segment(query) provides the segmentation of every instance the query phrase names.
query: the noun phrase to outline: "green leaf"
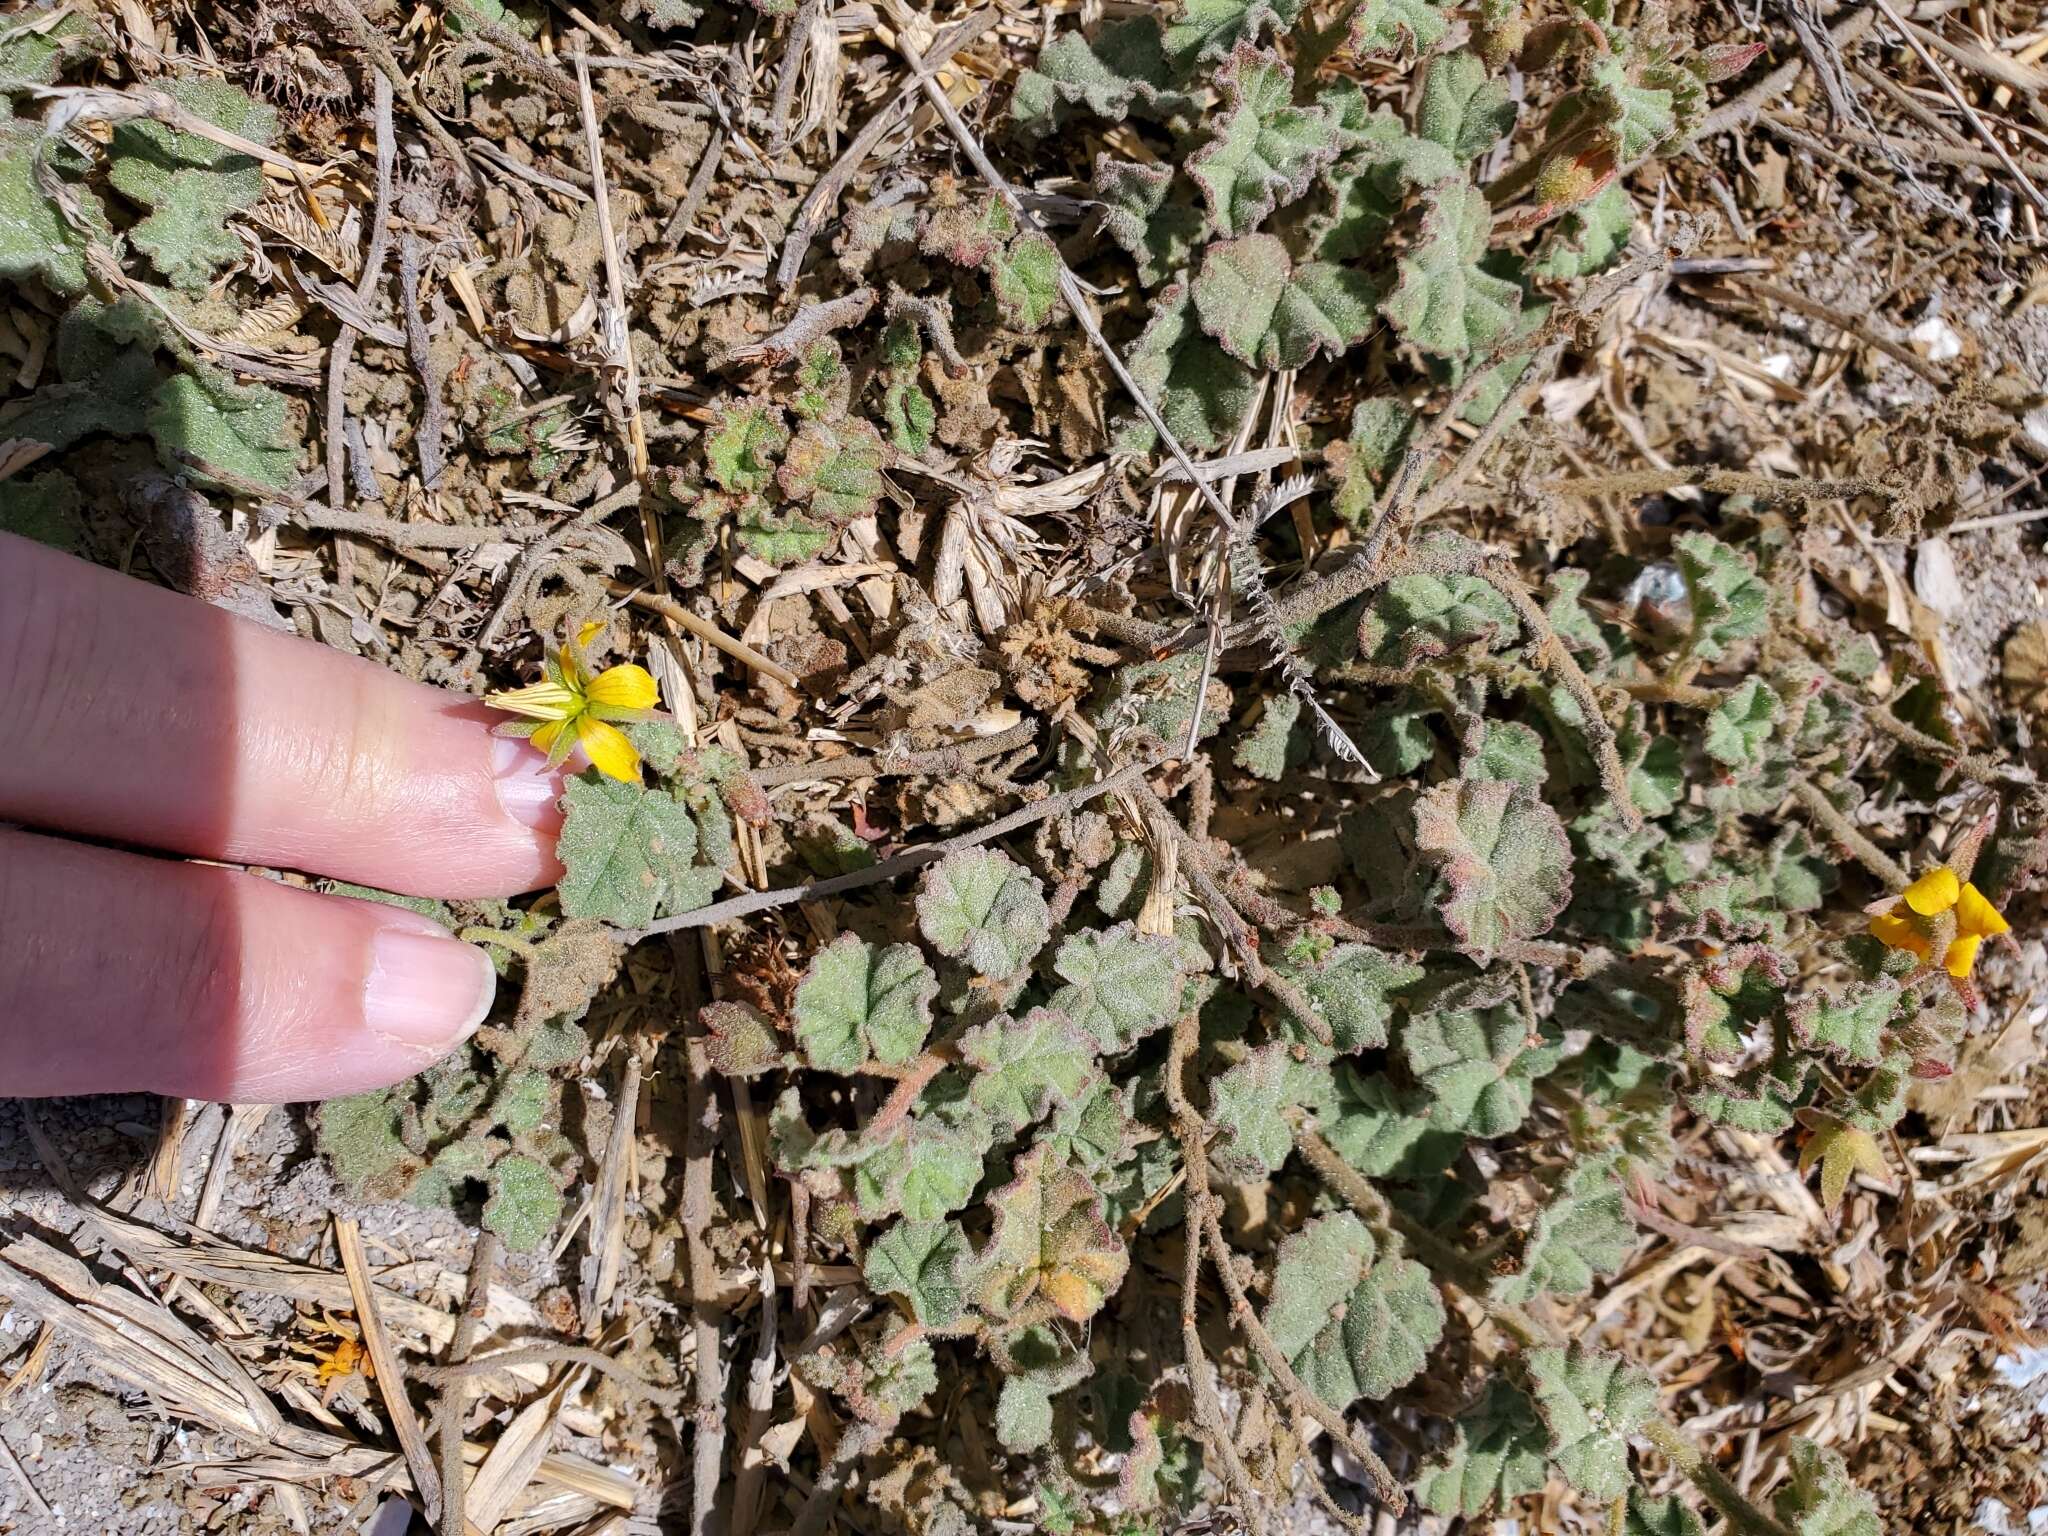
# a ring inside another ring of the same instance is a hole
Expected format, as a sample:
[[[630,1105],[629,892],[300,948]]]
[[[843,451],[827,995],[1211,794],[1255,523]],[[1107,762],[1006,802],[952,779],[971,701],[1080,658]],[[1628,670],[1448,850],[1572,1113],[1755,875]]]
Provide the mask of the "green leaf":
[[[1129,1267],[1129,1253],[1104,1218],[1102,1197],[1086,1174],[1051,1161],[1045,1147],[1036,1147],[1016,1159],[1013,1182],[997,1190],[988,1201],[994,1217],[992,1235],[977,1264],[976,1294],[982,1309],[1001,1319],[1016,1318],[1032,1301],[1042,1299],[1059,1315],[1079,1324],[1094,1316],[1121,1283]]]
[[[1848,1121],[1811,1110],[1800,1110],[1799,1118],[1809,1126],[1810,1135],[1800,1154],[1798,1169],[1803,1177],[1817,1163],[1821,1170],[1820,1189],[1822,1206],[1831,1213],[1839,1208],[1850,1178],[1859,1171],[1881,1182],[1890,1176],[1882,1153],[1870,1132]]]
[[[1114,1084],[1104,1076],[1072,1102],[1056,1105],[1053,1116],[1041,1138],[1055,1156],[1086,1172],[1095,1173],[1121,1160],[1127,1154],[1134,1125],[1125,1109],[1125,1099]]]
[[[1569,839],[1554,809],[1523,783],[1460,780],[1434,786],[1417,797],[1415,809],[1416,848],[1438,877],[1434,900],[1444,922],[1467,954],[1483,965],[1508,945],[1543,934],[1570,901],[1572,876]]]
[[[1733,769],[1756,768],[1784,710],[1776,693],[1758,678],[1752,676],[1726,695],[1706,717],[1704,743],[1706,754]]]
[[[1504,1136],[1521,1125],[1531,1107],[1534,1080],[1554,1069],[1562,1053],[1553,1036],[1532,1035],[1516,1009],[1502,1006],[1483,1009],[1432,1012],[1410,1018],[1401,1036],[1404,1058],[1430,1102],[1430,1120],[1439,1128],[1485,1138]]]
[[[129,231],[130,237],[173,285],[188,292],[204,289],[215,271],[238,258],[243,248],[226,226],[230,215],[253,206],[264,194],[261,162],[200,136],[147,119],[133,119],[116,125],[110,148],[109,184],[152,211]],[[276,130],[276,113],[227,81],[212,79],[171,80],[165,88],[181,107],[210,123],[267,148]]]
[[[1397,264],[1398,282],[1380,310],[1401,335],[1427,355],[1454,360],[1488,349],[1512,329],[1520,302],[1520,286],[1487,271],[1479,264],[1487,251],[1493,213],[1483,192],[1467,183],[1440,187],[1424,210],[1418,242]]]
[[[1810,1066],[1787,1055],[1725,1077],[1713,1077],[1686,1095],[1688,1105],[1704,1118],[1742,1130],[1775,1134],[1789,1128],[1794,1122],[1794,1109],[1807,1095]]]
[[[1733,1060],[1745,1053],[1755,1028],[1771,1019],[1783,1005],[1793,974],[1786,959],[1764,944],[1742,944],[1687,967],[1681,986],[1686,1049],[1711,1059]]]
[[[1297,695],[1281,691],[1263,700],[1256,723],[1240,737],[1231,759],[1235,765],[1256,777],[1269,782],[1279,782],[1291,768],[1297,767],[1307,760],[1309,748],[1306,732],[1298,728],[1303,705]]]
[[[1140,282],[1147,287],[1158,285],[1191,263],[1194,251],[1210,234],[1206,214],[1195,203],[1168,198],[1177,176],[1173,165],[1166,163],[1145,164],[1098,155],[1094,175],[1094,194],[1103,204],[1103,228],[1137,263]]]
[[[1620,1175],[1613,1157],[1592,1157],[1576,1163],[1528,1229],[1519,1273],[1498,1278],[1493,1287],[1495,1299],[1521,1305],[1541,1295],[1576,1296],[1590,1293],[1595,1277],[1617,1273],[1634,1247],[1637,1236],[1626,1212]]]
[[[916,903],[920,931],[942,955],[964,959],[979,975],[996,981],[1020,975],[1050,935],[1050,918],[1039,881],[1003,853],[987,849],[967,849],[952,854],[925,872]]]
[[[1436,55],[1429,64],[1417,117],[1419,135],[1443,147],[1464,164],[1484,154],[1513,129],[1516,113],[1505,86],[1490,77],[1484,61],[1470,51]]]
[[[794,1032],[812,1067],[844,1073],[855,1072],[871,1058],[892,1066],[908,1062],[921,1050],[930,1029],[939,980],[914,946],[900,944],[882,948],[848,933],[816,954],[795,994]]]
[[[405,1177],[419,1168],[419,1159],[406,1145],[400,1134],[405,1097],[398,1088],[386,1088],[321,1103],[317,1112],[318,1144],[343,1182],[356,1195],[375,1193],[390,1196],[401,1191]]]
[[[1547,775],[1542,738],[1533,728],[1517,722],[1488,719],[1485,723],[1484,732],[1479,749],[1461,765],[1461,778],[1477,781],[1497,781],[1524,785],[1533,790],[1540,790]]]
[[[1591,70],[1593,110],[1616,145],[1616,159],[1627,165],[1654,153],[1676,138],[1678,131],[1675,93],[1647,85],[1633,78],[1622,60],[1611,56],[1595,60]]]
[[[1159,15],[1145,14],[1102,26],[1092,41],[1080,32],[1064,33],[1041,51],[1036,67],[1019,76],[1011,108],[1011,118],[1032,133],[1047,134],[1060,124],[1063,108],[1079,107],[1097,117],[1119,122],[1136,106],[1163,117],[1181,109],[1189,99],[1176,88],[1177,68],[1167,55]]]
[[[1317,171],[1332,160],[1338,150],[1332,123],[1319,108],[1293,106],[1293,73],[1277,55],[1241,43],[1214,77],[1225,103],[1210,140],[1187,160],[1190,175],[1201,190],[1217,232],[1227,237],[1249,233],[1277,208],[1304,195]]]
[[[1773,1507],[1778,1519],[1796,1536],[1882,1536],[1883,1528],[1873,1496],[1853,1485],[1841,1454],[1800,1437],[1793,1438],[1789,1455],[1790,1481],[1774,1495]]]
[[[1065,938],[1055,955],[1052,969],[1066,984],[1053,995],[1051,1004],[1107,1053],[1120,1053],[1176,1017],[1180,994],[1180,951],[1174,939],[1138,934],[1134,924],[1126,921],[1102,932],[1082,931]]]
[[[1247,1057],[1221,1074],[1210,1085],[1209,1124],[1222,1134],[1210,1150],[1218,1165],[1229,1177],[1249,1183],[1279,1170],[1292,1150],[1292,1131],[1284,1113],[1295,1104],[1293,1069],[1289,1047],[1283,1042],[1274,1042],[1254,1049]]]
[[[1018,1020],[1005,1013],[965,1034],[959,1044],[962,1060],[980,1070],[968,1087],[971,1102],[1013,1132],[1023,1130],[1055,1103],[1072,1104],[1096,1074],[1096,1048],[1061,1012],[1037,1007]]]
[[[1236,433],[1257,394],[1257,376],[1201,331],[1184,283],[1175,283],[1161,293],[1147,326],[1126,362],[1133,377],[1175,437],[1191,451],[1211,451]],[[1141,419],[1134,419],[1119,430],[1118,445],[1123,452],[1145,453],[1154,446],[1156,432]]]
[[[1657,1497],[1648,1494],[1639,1487],[1631,1487],[1621,1536],[1705,1536],[1705,1528],[1699,1516],[1676,1496]]]
[[[863,1275],[870,1290],[905,1297],[917,1322],[931,1328],[947,1328],[957,1322],[966,1312],[966,1268],[972,1255],[968,1240],[957,1224],[947,1221],[906,1221],[897,1223],[869,1248]]]
[[[1354,529],[1362,526],[1375,504],[1382,486],[1404,456],[1418,420],[1414,412],[1398,398],[1379,397],[1361,402],[1354,408],[1342,468],[1342,480],[1332,504],[1336,515]]]
[[[1688,589],[1691,606],[1691,636],[1688,652],[1707,661],[1720,660],[1734,643],[1761,635],[1767,622],[1769,592],[1748,557],[1704,533],[1690,531],[1673,539],[1673,555]]]
[[[1330,1031],[1333,1047],[1341,1053],[1385,1047],[1392,1010],[1388,996],[1419,980],[1425,974],[1421,965],[1362,944],[1345,943],[1334,946],[1321,958],[1284,961],[1274,967],[1300,988]],[[1298,1041],[1314,1038],[1305,1021],[1290,1015],[1285,1026]]]
[[[1059,285],[1060,257],[1049,238],[1036,232],[1021,233],[991,258],[989,269],[991,287],[1004,322],[1017,330],[1036,330],[1045,324],[1060,303]]]
[[[1532,276],[1561,282],[1585,278],[1607,269],[1626,250],[1634,221],[1634,203],[1625,185],[1618,178],[1557,222],[1529,270]]]
[[[1371,1231],[1349,1211],[1318,1217],[1282,1242],[1277,1254],[1274,1279],[1263,1321],[1276,1344],[1308,1388],[1340,1414],[1361,1396],[1382,1399],[1420,1374],[1442,1333],[1446,1313],[1428,1272],[1414,1260],[1380,1255]]]
[[[835,422],[805,421],[790,441],[776,478],[785,495],[807,505],[812,514],[838,526],[872,514],[883,490],[881,470],[888,453],[875,428],[863,421],[845,419]]]
[[[1006,1450],[1021,1454],[1043,1449],[1051,1440],[1054,1422],[1052,1396],[1043,1384],[1027,1377],[1006,1377],[999,1391],[995,1420],[998,1440]]]
[[[1478,578],[1460,574],[1444,576],[1421,572],[1396,578],[1377,593],[1359,620],[1358,639],[1361,656],[1377,665],[1404,669],[1470,645],[1496,649],[1510,643],[1519,633],[1519,623],[1512,608],[1491,585]]]
[[[1378,293],[1370,280],[1358,272],[1325,261],[1294,267],[1284,245],[1271,235],[1253,234],[1209,245],[1191,293],[1204,329],[1238,360],[1258,369],[1294,369],[1304,365],[1322,351],[1335,358],[1371,332]]]
[[[777,458],[791,439],[778,409],[760,401],[729,401],[713,406],[713,421],[704,433],[703,444],[708,473],[720,489],[737,494],[765,491],[775,476]]]
[[[83,293],[87,284],[85,256],[90,236],[111,247],[116,240],[96,197],[79,183],[88,169],[82,157],[60,141],[48,148],[48,162],[54,174],[69,186],[90,231],[75,230],[56,205],[46,197],[35,176],[35,150],[41,135],[36,124],[15,125],[0,122],[0,277],[12,284],[38,278],[55,294],[65,298]]]
[[[80,552],[85,531],[79,514],[83,501],[75,482],[65,473],[53,470],[28,477],[18,476],[0,483],[0,529],[70,553]],[[5,437],[5,430],[0,428],[0,439]]]
[[[1412,193],[1426,198],[1444,183],[1464,180],[1462,164],[1440,144],[1408,133],[1397,117],[1383,111],[1361,119],[1356,129],[1340,123],[1341,158],[1322,174],[1333,195],[1331,211],[1318,221],[1317,254],[1331,260],[1373,259],[1381,257],[1395,221]]]
[[[556,1108],[554,1079],[541,1070],[528,1068],[507,1075],[491,1101],[491,1113],[506,1130],[518,1135],[540,1129]]]
[[[1306,0],[1178,0],[1164,35],[1165,51],[1183,68],[1222,58],[1242,43],[1258,44],[1268,32],[1281,33],[1292,27],[1302,11]]]
[[[33,87],[54,84],[64,65],[80,55],[105,51],[106,38],[87,17],[76,12],[63,13],[52,25],[40,25],[48,13],[16,12],[1,29],[11,33],[0,41],[0,97],[23,93]]]
[[[1546,1481],[1547,1435],[1528,1396],[1510,1382],[1497,1377],[1491,1380],[1479,1402],[1456,1417],[1454,1440],[1422,1468],[1415,1492],[1425,1508],[1439,1515],[1475,1518],[1517,1497],[1540,1489]]]
[[[917,1408],[939,1388],[937,1356],[929,1338],[915,1337],[897,1347],[897,1336],[891,1335],[873,1342],[862,1355],[862,1391],[868,1401],[897,1416]]]
[[[1398,778],[1410,774],[1434,757],[1438,742],[1429,722],[1441,712],[1432,702],[1417,702],[1417,695],[1403,693],[1393,702],[1370,711],[1354,739],[1373,770],[1385,778]]]
[[[670,793],[609,779],[593,772],[568,780],[564,792],[565,818],[555,851],[566,869],[557,887],[564,916],[595,918],[620,927],[635,928],[648,925],[676,893],[693,888],[692,871],[698,832],[687,808]]]
[[[184,454],[244,480],[275,488],[287,486],[296,469],[296,446],[288,433],[286,403],[282,395],[262,385],[236,385],[226,375],[209,369],[202,373],[178,371],[162,381],[145,418],[165,467],[208,487],[220,483],[182,458]]]
[[[1399,54],[1411,48],[1420,55],[1434,48],[1444,37],[1450,24],[1444,10],[1427,0],[1364,0],[1352,14],[1349,36],[1350,45],[1359,55]]]
[[[699,1018],[706,1031],[705,1048],[711,1067],[723,1075],[745,1077],[758,1076],[783,1064],[783,1040],[773,1025],[750,1005],[737,1002],[714,1002],[699,1010]]]
[[[483,1224],[515,1251],[531,1251],[542,1247],[559,1222],[564,1202],[550,1170],[532,1159],[516,1153],[505,1155],[490,1167],[489,1180],[491,1195],[483,1211]]]
[[[1853,982],[1839,995],[1817,990],[1792,1005],[1788,1017],[1796,1038],[1809,1050],[1824,1050],[1844,1060],[1873,1065],[1883,1057],[1885,1033],[1900,1016],[1903,994],[1897,983],[1888,980],[1877,982]]]
[[[831,528],[817,523],[795,510],[773,511],[757,499],[749,503],[734,523],[735,535],[750,555],[776,566],[790,566],[816,558],[831,542],[834,534]]]
[[[1363,1075],[1348,1061],[1335,1062],[1330,1092],[1314,1101],[1319,1132],[1342,1159],[1370,1178],[1421,1179],[1441,1174],[1456,1161],[1465,1144],[1462,1135],[1437,1128],[1427,1114],[1427,1104],[1411,1104],[1383,1074]]]
[[[1628,1437],[1658,1410],[1657,1387],[1648,1373],[1615,1354],[1574,1345],[1568,1349],[1552,1346],[1530,1351],[1526,1358],[1532,1394],[1548,1434],[1550,1458],[1575,1488],[1597,1500],[1618,1499],[1631,1485],[1628,1464]]]

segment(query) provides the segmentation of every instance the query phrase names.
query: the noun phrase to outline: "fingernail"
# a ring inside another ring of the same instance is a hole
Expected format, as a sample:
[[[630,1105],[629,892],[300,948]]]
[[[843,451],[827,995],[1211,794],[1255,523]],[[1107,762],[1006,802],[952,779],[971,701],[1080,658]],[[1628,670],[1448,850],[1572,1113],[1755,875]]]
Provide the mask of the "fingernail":
[[[484,1021],[496,992],[496,972],[483,949],[453,938],[386,926],[372,940],[370,971],[364,991],[364,1018],[371,1030],[404,1044],[445,1052],[469,1037]]]
[[[503,812],[515,821],[536,829],[552,831],[559,827],[561,819],[558,804],[560,789],[554,773],[547,768],[545,758],[522,739],[499,737],[492,741],[492,762],[496,795]]]

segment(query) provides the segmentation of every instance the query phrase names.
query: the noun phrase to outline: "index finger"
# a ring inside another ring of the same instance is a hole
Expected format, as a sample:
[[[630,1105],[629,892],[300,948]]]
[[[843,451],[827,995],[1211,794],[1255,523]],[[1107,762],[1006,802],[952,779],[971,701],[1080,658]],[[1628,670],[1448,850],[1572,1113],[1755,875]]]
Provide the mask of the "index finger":
[[[505,896],[549,883],[559,872],[552,853],[560,783],[530,746],[491,735],[491,715],[479,702],[406,680],[377,665],[289,636],[9,535],[0,534],[0,695],[10,702],[8,744],[0,754],[0,819],[209,858],[293,868],[411,894],[457,897]]]

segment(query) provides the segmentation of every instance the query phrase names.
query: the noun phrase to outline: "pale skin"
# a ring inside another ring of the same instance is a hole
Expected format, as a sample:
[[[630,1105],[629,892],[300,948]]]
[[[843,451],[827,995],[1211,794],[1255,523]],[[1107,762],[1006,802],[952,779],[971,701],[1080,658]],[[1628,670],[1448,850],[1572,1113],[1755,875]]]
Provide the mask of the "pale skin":
[[[387,669],[244,621],[193,600],[0,533],[0,689],[11,723],[0,759],[0,1097],[140,1090],[237,1103],[323,1099],[400,1081],[455,1049],[485,1018],[496,984],[487,956],[422,916],[226,865],[327,877],[404,894],[448,898],[508,896],[553,883],[560,777],[528,743],[493,736],[494,715],[477,700],[410,682]]]

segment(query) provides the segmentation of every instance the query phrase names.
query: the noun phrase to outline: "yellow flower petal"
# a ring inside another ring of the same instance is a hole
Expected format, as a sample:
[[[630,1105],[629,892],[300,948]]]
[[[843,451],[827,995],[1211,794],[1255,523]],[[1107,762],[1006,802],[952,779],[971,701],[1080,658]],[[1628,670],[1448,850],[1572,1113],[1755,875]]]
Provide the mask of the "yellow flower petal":
[[[1915,912],[1923,916],[1931,917],[1948,910],[1956,905],[1961,884],[1954,872],[1946,866],[1938,866],[1925,874],[1906,888],[1903,894],[1907,905]]]
[[[591,620],[584,623],[579,629],[576,642],[578,649],[587,648],[593,639],[602,632],[605,626],[602,621]]]
[[[1871,916],[1867,930],[1889,948],[1910,951],[1925,960],[1930,946],[1930,940],[1905,914],[1895,910]]]
[[[536,729],[529,739],[535,748],[547,754],[547,764],[550,769],[561,766],[577,743],[577,733],[568,721],[550,721]]]
[[[576,725],[578,739],[591,763],[607,776],[624,782],[639,783],[641,757],[628,738],[614,726],[586,715],[578,718]]]
[[[581,706],[581,701],[575,693],[552,682],[544,682],[517,689],[490,693],[485,696],[485,703],[490,707],[532,719],[558,721],[566,719]]]
[[[1971,973],[1982,939],[1979,935],[1970,934],[1961,936],[1952,942],[1945,957],[1945,968],[1952,977],[1967,978]]]
[[[1958,932],[1964,936],[1990,937],[2008,933],[2011,926],[1974,885],[1966,882],[1962,886],[1957,905]]]
[[[659,702],[658,685],[650,673],[638,665],[629,663],[611,666],[591,681],[586,690],[586,697],[591,703],[611,707],[634,709],[650,709]]]

